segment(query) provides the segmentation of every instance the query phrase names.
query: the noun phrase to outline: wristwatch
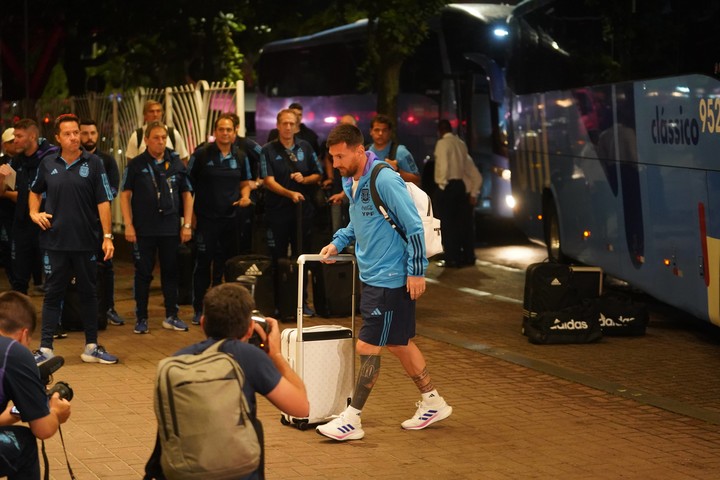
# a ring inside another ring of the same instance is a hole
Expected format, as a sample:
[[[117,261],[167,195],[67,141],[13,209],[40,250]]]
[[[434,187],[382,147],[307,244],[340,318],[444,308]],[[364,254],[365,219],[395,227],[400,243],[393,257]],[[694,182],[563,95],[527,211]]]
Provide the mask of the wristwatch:
[[[191,229],[192,227],[192,225],[188,223],[184,224],[183,223],[183,228],[187,229]]]
[[[114,240],[114,235],[111,233],[108,233],[103,235],[103,237],[107,239]]]

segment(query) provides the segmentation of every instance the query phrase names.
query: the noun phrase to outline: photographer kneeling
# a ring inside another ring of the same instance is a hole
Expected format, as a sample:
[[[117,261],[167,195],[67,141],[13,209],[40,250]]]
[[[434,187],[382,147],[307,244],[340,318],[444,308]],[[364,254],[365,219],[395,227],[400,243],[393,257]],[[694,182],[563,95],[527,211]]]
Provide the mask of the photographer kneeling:
[[[207,339],[178,351],[175,356],[197,355],[222,341],[218,346],[220,351],[230,355],[243,371],[244,377],[242,392],[248,404],[250,421],[259,444],[257,466],[251,473],[233,478],[254,479],[264,479],[263,432],[262,425],[257,417],[256,393],[264,396],[277,408],[292,416],[303,417],[309,415],[309,405],[304,384],[281,354],[280,334],[277,321],[271,318],[264,319],[268,328],[268,333],[252,317],[255,304],[249,290],[237,283],[224,283],[210,289],[204,296],[203,311],[200,322]],[[223,458],[231,458],[235,463],[240,461],[239,451],[226,451],[227,445],[214,446],[219,433],[204,425],[197,425],[197,419],[202,415],[224,418],[232,416],[233,412],[219,408],[220,401],[193,405],[190,411],[184,409],[191,385],[184,383],[168,386],[168,390],[185,390],[172,402],[163,402],[157,395],[160,388],[156,388],[156,416],[160,419],[157,410],[161,409],[168,414],[163,419],[171,425],[177,420],[178,427],[161,428],[154,450],[146,466],[145,480],[172,478],[171,472],[163,472],[165,465],[180,465],[185,469],[188,465],[187,459],[199,463],[218,450]],[[198,467],[181,478],[220,478],[210,474],[202,475],[199,464],[194,466]],[[227,381],[222,395],[229,398],[231,389]],[[202,388],[211,392],[215,391],[209,382],[205,381]],[[260,341],[248,342],[256,331],[260,337]],[[233,421],[228,424],[237,428],[242,423]],[[267,351],[257,347],[260,342],[267,346]],[[187,446],[194,451],[184,451],[178,446]],[[181,453],[187,457],[178,458]],[[174,448],[167,449],[167,444]],[[176,434],[177,438],[169,438]]]
[[[9,480],[18,479],[40,479],[40,469],[36,439],[46,439],[54,435],[62,423],[66,422],[70,415],[70,403],[56,393],[48,400],[45,386],[41,382],[39,372],[29,345],[37,324],[37,314],[28,296],[12,291],[0,293],[0,412],[0,476],[7,476]],[[19,417],[11,413],[10,400],[19,411]],[[29,427],[11,425],[21,420],[29,423]]]

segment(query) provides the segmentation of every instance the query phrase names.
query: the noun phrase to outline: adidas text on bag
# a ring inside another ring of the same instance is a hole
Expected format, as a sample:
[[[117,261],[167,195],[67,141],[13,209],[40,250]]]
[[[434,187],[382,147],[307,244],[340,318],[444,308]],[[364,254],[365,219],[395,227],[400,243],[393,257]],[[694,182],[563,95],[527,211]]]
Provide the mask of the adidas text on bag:
[[[159,362],[156,379],[154,404],[162,450],[161,463],[165,476],[172,480],[217,480],[234,479],[250,474],[259,467],[261,448],[249,414],[249,408],[242,389],[245,379],[244,372],[232,356],[218,350],[225,341],[219,341],[198,355],[188,354],[166,358]]]
[[[429,258],[443,252],[442,242],[441,225],[441,221],[433,216],[432,203],[430,198],[425,192],[412,182],[405,182],[406,187],[422,221],[425,243],[426,257]],[[388,211],[386,206],[380,197],[375,184],[377,175],[382,168],[390,168],[386,163],[379,163],[373,167],[370,180],[370,190],[372,201],[377,209],[385,219],[400,236],[407,242],[406,234],[399,228],[389,215]]]

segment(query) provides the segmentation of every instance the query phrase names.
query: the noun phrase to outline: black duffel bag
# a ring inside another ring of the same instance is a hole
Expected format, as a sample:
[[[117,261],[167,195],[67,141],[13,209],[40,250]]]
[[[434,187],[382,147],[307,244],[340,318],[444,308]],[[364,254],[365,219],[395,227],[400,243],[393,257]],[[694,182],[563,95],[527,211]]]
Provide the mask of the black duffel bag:
[[[594,342],[602,338],[602,332],[598,318],[598,310],[593,300],[586,300],[579,304],[554,311],[540,312],[535,317],[528,319],[525,325],[525,333],[532,344],[578,344]]]
[[[640,336],[645,334],[649,319],[648,307],[644,303],[635,302],[630,298],[625,296],[611,295],[605,295],[595,299],[600,325],[604,335],[613,336]]]

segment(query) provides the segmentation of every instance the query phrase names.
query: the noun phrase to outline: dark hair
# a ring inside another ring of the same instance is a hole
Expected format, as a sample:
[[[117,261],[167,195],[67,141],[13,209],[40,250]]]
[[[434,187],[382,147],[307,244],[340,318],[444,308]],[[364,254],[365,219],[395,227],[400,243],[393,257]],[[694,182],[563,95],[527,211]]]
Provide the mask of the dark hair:
[[[358,127],[348,124],[341,124],[332,129],[327,138],[326,143],[328,147],[342,143],[346,143],[348,147],[355,147],[359,145],[364,145],[364,138],[362,133]]]
[[[377,114],[371,121],[371,130],[374,126],[374,124],[379,123],[388,125],[390,131],[391,130],[392,131],[394,126],[393,123],[392,119],[387,115],[383,114]]]
[[[96,126],[97,128],[97,124],[95,120],[94,119],[84,118],[80,121],[79,125],[82,126]]]
[[[303,108],[301,104],[296,102],[292,103],[288,106],[288,109],[296,109],[302,111],[303,111]]]
[[[438,123],[438,131],[444,134],[444,133],[448,133],[453,131],[452,127],[450,123],[447,119],[440,119]]]
[[[234,128],[238,127],[237,126],[233,117],[233,114],[227,113],[223,113],[215,120],[214,125],[214,129],[217,129],[218,125],[221,120],[230,120],[233,125]]]
[[[163,122],[157,121],[153,121],[148,124],[146,128],[144,137],[146,138],[150,138],[150,135],[152,130],[157,128],[161,128],[165,130],[166,134],[168,133],[167,127]]]
[[[214,338],[240,338],[244,336],[250,325],[252,311],[255,309],[255,303],[249,291],[240,284],[231,282],[221,284],[211,288],[205,295],[203,301],[204,307],[203,311],[205,319],[204,324],[204,329],[206,336]]]
[[[37,314],[34,306],[29,297],[21,293],[14,291],[6,291],[0,295],[0,331],[8,334],[12,334],[26,327],[32,335],[35,331],[37,323]]]
[[[80,119],[74,114],[64,114],[60,115],[55,119],[54,126],[55,135],[59,135],[60,131],[60,124],[70,122],[75,122],[79,128],[80,123]]]
[[[236,128],[239,126],[240,122],[240,117],[235,113],[227,113],[227,114],[232,120],[234,127]]]
[[[19,129],[24,130],[33,129],[38,130],[38,126],[36,122],[33,120],[29,118],[23,118],[16,122],[15,121],[14,127],[15,129]]]

